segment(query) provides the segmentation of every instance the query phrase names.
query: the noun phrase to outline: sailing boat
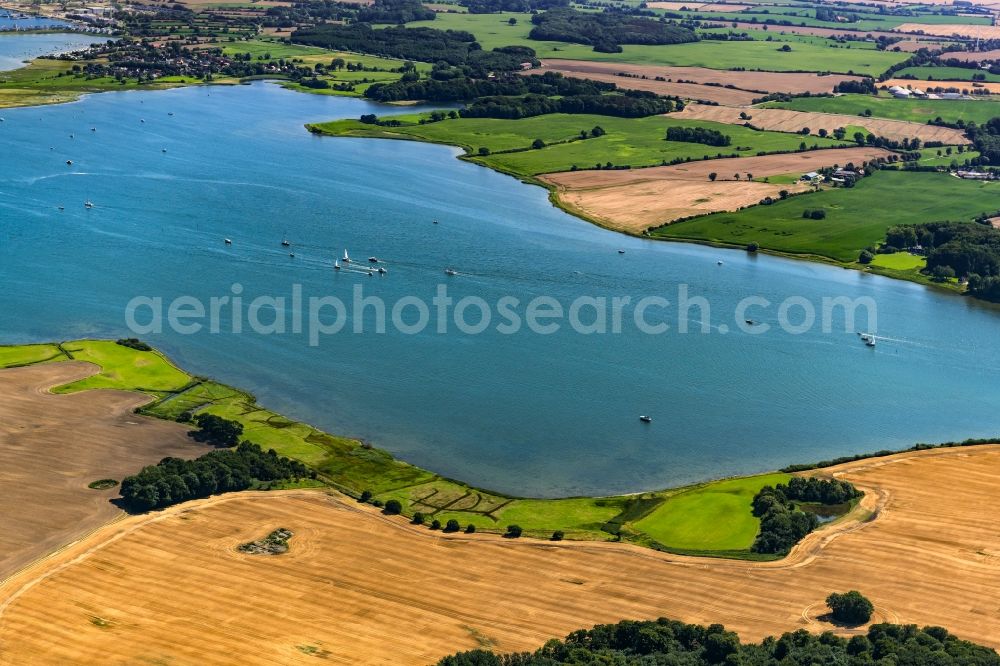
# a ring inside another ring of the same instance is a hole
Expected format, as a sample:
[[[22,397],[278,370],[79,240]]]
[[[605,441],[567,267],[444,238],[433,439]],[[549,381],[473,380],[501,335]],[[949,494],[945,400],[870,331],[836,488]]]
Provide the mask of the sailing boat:
[[[347,249],[345,247],[344,253],[343,260],[342,258],[343,263],[350,263],[351,261],[350,257],[349,257]]]
[[[334,264],[333,266],[334,270],[341,270],[341,266],[339,262],[339,260],[335,260]]]

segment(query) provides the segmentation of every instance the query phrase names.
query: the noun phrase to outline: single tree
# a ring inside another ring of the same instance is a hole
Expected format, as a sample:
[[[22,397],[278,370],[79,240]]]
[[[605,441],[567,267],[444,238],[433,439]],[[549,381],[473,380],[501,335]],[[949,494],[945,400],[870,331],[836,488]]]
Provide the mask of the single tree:
[[[395,499],[391,499],[385,502],[384,511],[386,514],[393,515],[399,515],[402,511],[402,506],[400,501]]]
[[[874,608],[873,604],[858,591],[854,590],[842,594],[832,593],[827,597],[826,602],[830,609],[833,620],[840,623],[851,625],[860,625],[868,622],[871,618]]]
[[[519,525],[514,524],[507,526],[506,532],[504,536],[507,538],[519,538],[522,534],[522,529]]]

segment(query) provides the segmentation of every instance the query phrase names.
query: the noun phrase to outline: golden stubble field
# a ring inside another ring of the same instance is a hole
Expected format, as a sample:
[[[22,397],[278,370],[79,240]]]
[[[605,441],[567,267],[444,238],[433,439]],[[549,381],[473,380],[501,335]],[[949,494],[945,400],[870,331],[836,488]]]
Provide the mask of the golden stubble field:
[[[512,541],[485,535],[442,535],[322,492],[246,493],[217,497],[117,522],[0,585],[0,662],[7,664],[315,664],[427,664],[450,652],[484,646],[500,650],[528,650],[577,628],[628,618],[668,616],[699,623],[722,622],[749,640],[802,627],[817,631],[829,628],[818,620],[827,593],[858,588],[877,604],[876,619],[947,626],[962,637],[1000,647],[1000,602],[995,593],[1000,567],[1000,538],[993,509],[1000,500],[1000,446],[928,451],[860,462],[828,470],[866,489],[865,507],[875,519],[862,522],[865,512],[811,535],[783,562],[761,564],[672,556],[625,545]],[[238,544],[261,537],[279,526],[292,529],[291,551],[283,556],[250,556],[235,551]]]
[[[0,580],[39,557],[99,527],[122,513],[109,501],[118,495],[117,489],[93,490],[86,487],[90,482],[105,478],[120,479],[167,456],[194,457],[206,452],[206,447],[186,437],[186,429],[173,423],[137,416],[131,412],[149,399],[134,392],[104,390],[66,395],[52,395],[47,389],[92,375],[98,367],[79,361],[0,370],[0,516],[5,533],[0,541]]]
[[[610,228],[636,233],[686,217],[723,211],[733,211],[745,206],[755,205],[766,197],[778,198],[782,190],[796,192],[808,190],[809,186],[801,182],[779,184],[745,180],[747,172],[756,178],[790,174],[800,175],[824,167],[854,163],[858,165],[875,158],[891,155],[889,151],[872,147],[859,147],[692,162],[677,165],[625,170],[588,170],[547,174],[539,178],[556,187],[556,195],[562,204]],[[709,173],[717,172],[717,180],[709,181]],[[742,180],[733,178],[738,173]]]

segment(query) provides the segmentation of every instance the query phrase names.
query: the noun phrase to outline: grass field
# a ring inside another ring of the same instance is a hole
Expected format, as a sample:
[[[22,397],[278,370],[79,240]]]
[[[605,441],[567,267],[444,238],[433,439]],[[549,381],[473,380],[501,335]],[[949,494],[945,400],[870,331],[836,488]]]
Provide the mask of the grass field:
[[[91,362],[101,367],[100,373],[86,379],[53,389],[57,393],[69,393],[100,388],[127,390],[160,395],[181,389],[191,381],[191,377],[179,369],[157,352],[138,352],[111,341],[86,340],[65,344],[64,348],[77,360]]]
[[[827,71],[873,75],[878,75],[893,65],[906,59],[908,54],[879,51],[861,48],[853,49],[836,48],[833,44],[789,39],[792,52],[779,51],[784,38],[776,35],[774,41],[727,42],[710,41],[660,46],[625,45],[621,54],[596,53],[590,46],[560,42],[535,41],[527,38],[531,29],[530,14],[504,13],[500,14],[439,14],[434,21],[413,22],[407,25],[472,31],[485,50],[510,45],[526,45],[536,50],[538,57],[618,62],[653,65],[700,66],[717,69],[731,69],[741,67],[749,70],[758,69],[766,71]],[[512,17],[518,20],[512,27],[506,22]]]
[[[672,496],[645,517],[629,526],[647,535],[661,545],[671,550],[694,551],[736,551],[749,549],[760,529],[760,521],[751,514],[751,502],[755,494],[764,486],[788,482],[789,474],[770,474],[717,482],[698,487]]]
[[[978,68],[974,69],[958,67],[950,67],[923,66],[905,68],[895,73],[896,78],[911,76],[920,79],[943,81],[967,81],[972,82],[973,75],[981,75],[985,77],[985,81],[994,82],[1000,82],[1000,75],[993,74]]]
[[[900,252],[892,254],[877,254],[871,265],[898,271],[920,270],[926,265],[926,258],[915,255],[905,252]]]
[[[768,206],[758,206],[735,213],[720,213],[660,228],[651,232],[655,238],[682,239],[742,246],[754,240],[764,249],[788,253],[816,255],[842,262],[854,262],[862,248],[880,243],[888,226],[941,220],[968,221],[981,213],[993,211],[998,207],[998,184],[959,180],[947,174],[883,171],[861,181],[852,189],[837,188],[790,198]],[[824,220],[802,219],[804,209],[824,209],[827,214]]]
[[[317,124],[314,129],[335,136],[366,136],[413,139],[462,146],[473,161],[522,177],[586,167],[608,163],[636,167],[657,165],[679,158],[698,160],[722,154],[746,156],[773,152],[798,150],[804,137],[788,133],[751,130],[742,126],[661,116],[632,119],[582,114],[552,114],[517,120],[491,119],[455,119],[421,125],[417,124],[383,128],[348,120]],[[664,139],[667,127],[701,127],[718,130],[732,138],[731,146],[718,147],[682,142],[669,142]],[[805,137],[806,144],[827,148],[848,145],[830,138]],[[599,124],[606,132],[604,136],[578,141],[581,130],[589,130]],[[547,145],[540,149],[529,149],[534,139],[542,139]],[[479,147],[489,148],[491,154],[484,157],[477,156]],[[400,118],[405,122],[415,122],[415,116]]]
[[[0,368],[16,367],[38,363],[50,360],[63,359],[67,358],[59,349],[57,345],[51,344],[37,344],[33,345],[0,346]]]
[[[764,104],[770,108],[780,108],[806,112],[840,113],[860,116],[869,110],[874,117],[917,122],[925,122],[939,117],[947,122],[972,121],[981,124],[992,118],[1000,115],[1000,101],[991,99],[985,100],[902,100],[883,95],[876,97],[867,95],[846,94],[832,98],[810,97],[795,98],[788,102],[775,102]]]
[[[71,101],[86,93],[134,89],[153,90],[173,87],[178,84],[162,82],[138,84],[133,80],[127,81],[123,84],[111,77],[88,79],[82,75],[66,74],[73,64],[66,61],[39,59],[22,68],[0,73],[0,108],[7,106],[23,106]]]

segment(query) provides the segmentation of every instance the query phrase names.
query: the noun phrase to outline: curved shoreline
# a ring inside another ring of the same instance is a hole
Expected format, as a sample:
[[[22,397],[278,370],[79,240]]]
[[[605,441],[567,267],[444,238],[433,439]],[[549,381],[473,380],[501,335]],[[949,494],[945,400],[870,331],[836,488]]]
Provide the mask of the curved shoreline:
[[[297,458],[317,471],[317,479],[328,488],[356,498],[365,490],[381,501],[402,498],[406,516],[429,510],[432,517],[458,516],[470,524],[477,522],[479,504],[494,506],[484,514],[492,519],[479,529],[498,534],[502,519],[492,513],[516,509],[519,519],[502,517],[504,526],[533,513],[543,513],[539,523],[528,524],[524,535],[541,539],[555,531],[564,531],[567,539],[587,542],[612,541],[678,556],[747,561],[786,560],[788,556],[756,554],[746,550],[684,548],[660,543],[636,525],[659,510],[669,499],[686,492],[711,489],[713,485],[739,480],[764,486],[763,475],[729,477],[673,488],[618,496],[535,499],[492,493],[394,459],[390,454],[358,440],[336,437],[304,423],[290,420],[259,405],[251,394],[204,378],[188,374],[160,351],[138,352],[109,341],[83,340],[63,343],[46,343],[60,353],[18,364],[8,363],[5,367],[24,367],[71,361],[89,360],[99,371],[87,378],[97,382],[74,382],[49,388],[56,393],[109,389],[124,390],[146,396],[150,399],[136,408],[135,413],[173,423],[179,414],[208,411],[243,422],[247,439],[265,436],[259,443],[277,448],[279,454]],[[120,353],[129,363],[122,366],[129,369],[138,360],[144,369],[148,367],[138,354],[152,353],[184,383],[173,388],[135,386],[115,372],[88,356],[96,344]],[[930,455],[927,449],[992,444],[996,439],[928,446],[922,444],[902,452],[878,452],[810,465],[790,466],[781,472],[803,475],[836,476],[837,469],[860,464],[885,464],[887,457],[915,454]],[[864,522],[874,510],[869,499],[863,499],[840,518],[812,533],[826,535],[841,531],[841,525]],[[229,392],[222,398],[179,407],[168,403],[208,385],[209,395]],[[294,442],[332,441],[320,460]],[[366,467],[359,457],[380,459],[382,466]],[[454,508],[472,496],[478,498],[470,508]],[[446,498],[440,507],[431,498],[440,492]],[[409,494],[413,489],[434,489],[422,499],[424,492]],[[16,351],[33,345],[8,347]],[[596,510],[600,524],[592,524]],[[803,545],[819,537],[807,536]],[[814,471],[832,465],[831,471]],[[283,440],[268,439],[269,434]]]

